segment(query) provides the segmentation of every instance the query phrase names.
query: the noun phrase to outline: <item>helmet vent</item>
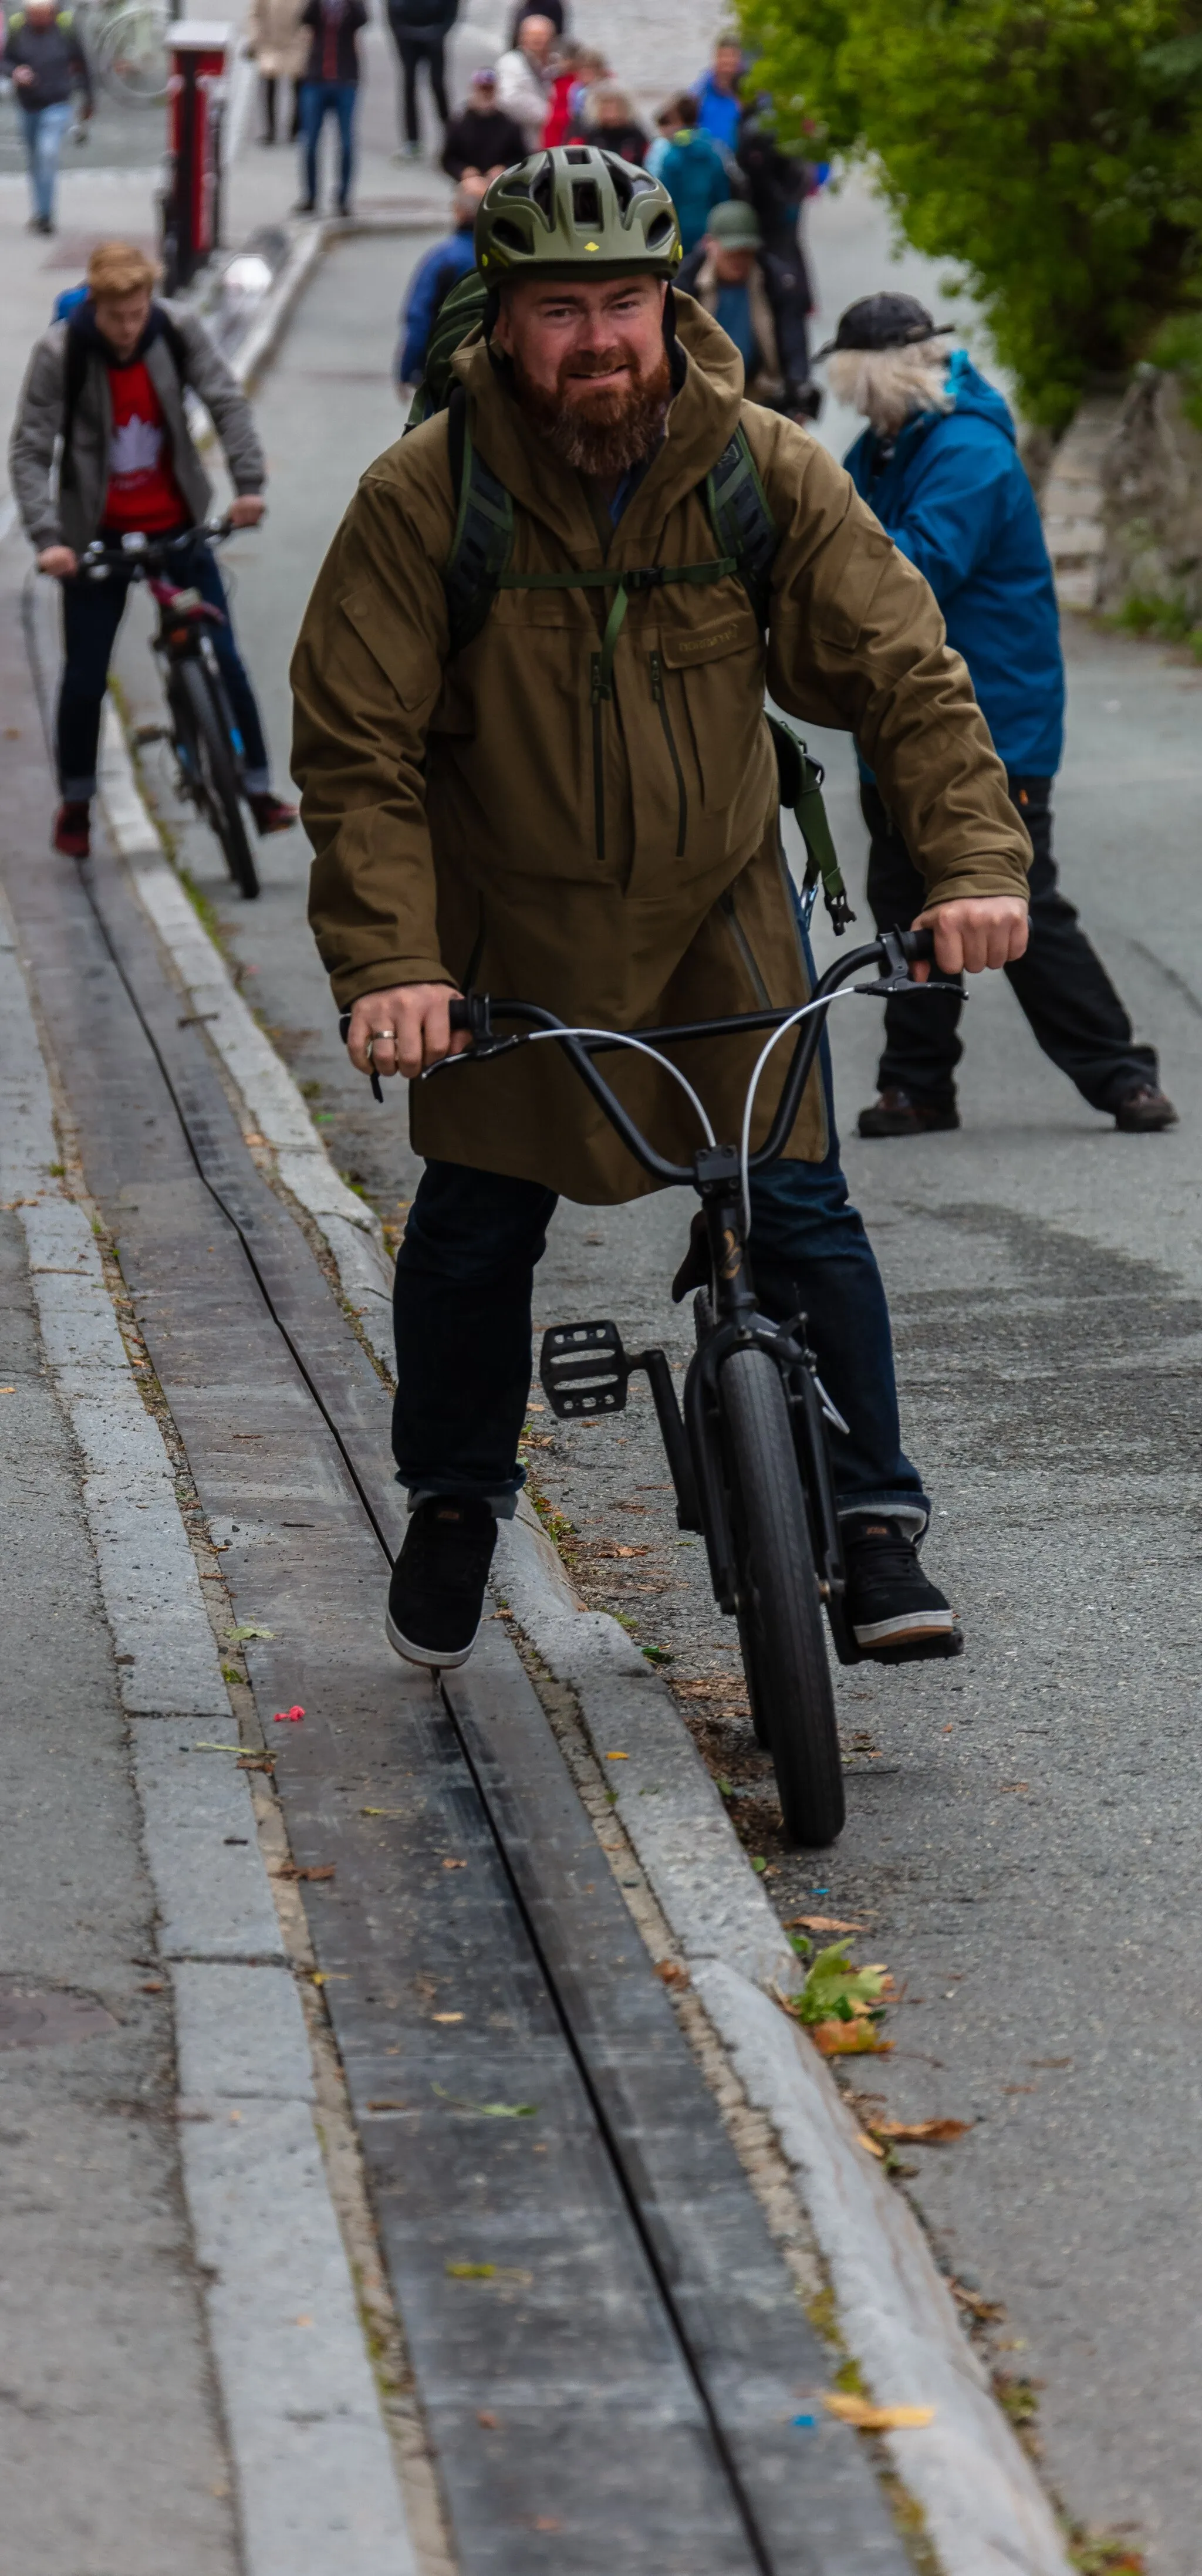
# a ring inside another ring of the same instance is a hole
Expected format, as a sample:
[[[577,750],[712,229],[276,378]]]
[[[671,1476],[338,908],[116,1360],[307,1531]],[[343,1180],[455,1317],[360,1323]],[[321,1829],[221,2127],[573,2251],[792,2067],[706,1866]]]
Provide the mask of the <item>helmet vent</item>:
[[[524,256],[531,255],[533,245],[528,231],[505,216],[497,219],[493,227],[493,237],[496,242]]]
[[[554,180],[553,167],[548,155],[530,189],[530,198],[549,225],[554,222]]]
[[[597,229],[601,228],[602,220],[599,190],[596,181],[575,181],[572,188],[574,221],[578,227]]]
[[[578,165],[582,164],[587,165],[590,160],[590,150],[586,147],[568,147],[565,152],[565,159],[570,164]]]
[[[672,213],[665,211],[656,215],[646,229],[646,240],[650,249],[657,249],[661,244],[665,245],[672,239],[675,229],[675,219]]]

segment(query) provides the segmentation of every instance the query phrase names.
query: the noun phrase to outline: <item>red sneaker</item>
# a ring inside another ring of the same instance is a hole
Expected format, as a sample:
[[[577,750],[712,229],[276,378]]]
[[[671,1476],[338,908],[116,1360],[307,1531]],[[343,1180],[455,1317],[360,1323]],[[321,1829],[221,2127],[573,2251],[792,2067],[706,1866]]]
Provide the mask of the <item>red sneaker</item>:
[[[247,799],[259,833],[263,836],[288,830],[298,820],[299,808],[284,802],[270,790],[248,794]]]
[[[63,802],[58,811],[53,828],[52,845],[56,850],[77,860],[86,860],[90,855],[90,807],[87,801]]]

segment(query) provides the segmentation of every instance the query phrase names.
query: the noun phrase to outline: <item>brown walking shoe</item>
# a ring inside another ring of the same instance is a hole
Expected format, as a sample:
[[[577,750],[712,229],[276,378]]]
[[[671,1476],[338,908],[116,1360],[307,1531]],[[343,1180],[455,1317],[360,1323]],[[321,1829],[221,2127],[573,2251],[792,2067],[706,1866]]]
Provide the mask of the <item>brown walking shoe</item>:
[[[956,1108],[941,1108],[915,1100],[903,1089],[893,1088],[883,1090],[875,1103],[860,1112],[857,1131],[863,1138],[891,1138],[958,1129],[961,1123]]]
[[[1116,1128],[1123,1132],[1159,1132],[1178,1122],[1179,1113],[1164,1093],[1154,1086],[1144,1084],[1124,1096],[1114,1110]]]

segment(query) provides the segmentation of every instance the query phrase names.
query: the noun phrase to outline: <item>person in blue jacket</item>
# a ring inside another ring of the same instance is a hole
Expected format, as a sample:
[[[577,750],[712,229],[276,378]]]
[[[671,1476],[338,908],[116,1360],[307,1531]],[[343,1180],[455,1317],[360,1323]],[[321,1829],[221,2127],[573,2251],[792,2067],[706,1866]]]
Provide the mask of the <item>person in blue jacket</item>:
[[[697,102],[697,122],[724,150],[733,156],[738,146],[743,109],[739,92],[746,61],[738,35],[720,35],[715,44],[710,69],[700,78],[694,92]]]
[[[487,183],[486,178],[464,178],[457,184],[452,202],[456,230],[427,253],[414,272],[400,316],[401,335],[394,364],[398,387],[415,386],[422,376],[429,337],[446,294],[475,266],[474,227],[477,208]]]
[[[945,618],[948,641],[963,657],[1032,844],[1029,942],[1025,955],[1004,970],[1041,1049],[1069,1076],[1088,1103],[1126,1131],[1149,1132],[1175,1124],[1177,1113],[1160,1088],[1156,1053],[1134,1037],[1129,1015],[1059,885],[1052,850],[1052,785],[1062,753],[1065,683],[1054,582],[1037,505],[1019,455],[1011,411],[962,350],[948,355],[930,314],[913,296],[884,291],[852,304],[825,350],[832,391],[870,423],[844,460],[853,482],[895,543],[927,578]],[[891,1137],[959,1127],[954,1073],[961,1056],[959,998],[894,999],[886,1003],[886,1041],[878,1072],[879,1098],[859,1116],[861,1136]],[[870,835],[868,898],[878,928],[909,924],[923,907],[923,878],[864,764],[860,800]]]
[[[717,143],[698,125],[695,99],[684,93],[667,103],[656,118],[660,136],[650,147],[646,165],[668,190],[676,210],[684,255],[689,257],[705,237],[712,211],[732,194],[726,161]]]

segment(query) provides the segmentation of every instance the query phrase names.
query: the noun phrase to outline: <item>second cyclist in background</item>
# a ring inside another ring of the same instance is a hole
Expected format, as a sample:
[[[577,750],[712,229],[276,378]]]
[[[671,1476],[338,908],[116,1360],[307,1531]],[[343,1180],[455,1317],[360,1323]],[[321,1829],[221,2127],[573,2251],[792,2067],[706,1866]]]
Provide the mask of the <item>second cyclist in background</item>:
[[[157,268],[137,246],[111,241],[99,246],[88,263],[88,299],[36,343],[22,388],[10,450],[12,490],[41,571],[59,579],[63,590],[64,660],[56,723],[56,748],[61,800],[53,832],[54,847],[77,860],[88,857],[101,713],[111,657],[129,589],[120,577],[95,585],[79,575],[78,557],[97,535],[112,545],[134,530],[163,538],[205,519],[214,495],[188,426],[184,395],[192,387],[214,419],[235,491],[228,517],[234,527],[253,527],[263,515],[265,464],[247,398],[196,316],[184,306],[156,301]],[[245,792],[260,834],[288,829],[297,813],[273,792],[267,746],[253,689],[235,641],[222,577],[210,550],[200,542],[180,559],[178,576],[221,614],[212,637],[245,755]],[[56,493],[52,471],[59,437],[63,446]]]

